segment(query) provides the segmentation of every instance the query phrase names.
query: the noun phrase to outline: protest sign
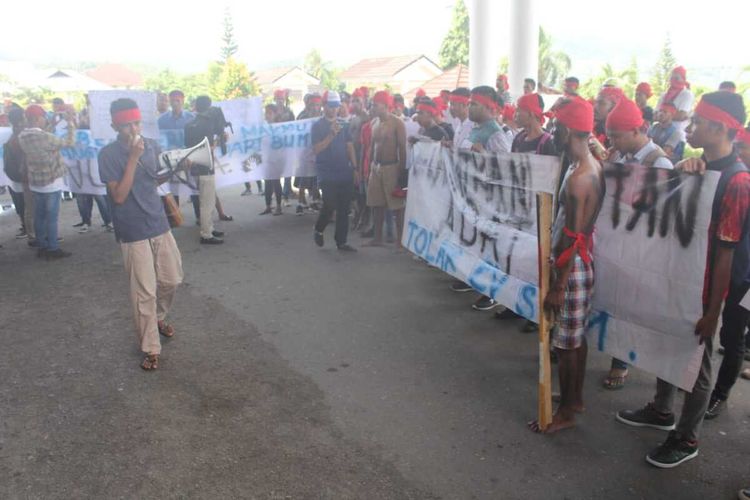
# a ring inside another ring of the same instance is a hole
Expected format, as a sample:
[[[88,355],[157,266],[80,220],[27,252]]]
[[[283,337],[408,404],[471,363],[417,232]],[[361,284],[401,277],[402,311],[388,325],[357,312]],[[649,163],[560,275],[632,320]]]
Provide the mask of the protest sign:
[[[147,138],[158,139],[159,131],[157,123],[158,115],[156,104],[157,97],[155,92],[136,90],[121,90],[100,90],[88,92],[90,120],[90,127],[93,137],[99,139],[114,140],[117,134],[111,127],[110,105],[114,101],[121,98],[131,98],[137,103],[142,115],[142,135]]]
[[[676,171],[652,168],[636,165],[608,164],[604,166],[607,194],[596,225],[594,252],[596,267],[594,310],[589,321],[589,339],[596,348],[657,376],[687,391],[691,391],[700,368],[703,349],[694,333],[696,323],[702,316],[702,294],[712,202],[719,176],[718,172],[708,172],[702,176],[683,175]]]

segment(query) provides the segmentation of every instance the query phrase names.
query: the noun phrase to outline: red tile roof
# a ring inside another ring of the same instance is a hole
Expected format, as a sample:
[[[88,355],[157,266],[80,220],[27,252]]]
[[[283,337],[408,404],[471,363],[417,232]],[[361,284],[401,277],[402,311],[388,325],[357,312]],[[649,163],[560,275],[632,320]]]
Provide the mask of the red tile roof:
[[[122,65],[116,64],[104,64],[86,72],[86,75],[97,80],[113,87],[121,87],[134,88],[143,86],[143,77],[138,73]]]
[[[464,65],[460,64],[445,71],[440,75],[411,90],[404,95],[405,100],[408,104],[414,99],[416,92],[419,88],[423,89],[428,97],[438,97],[442,89],[453,90],[458,87],[469,87],[469,68]]]
[[[431,63],[436,64],[428,58],[422,55],[403,55],[405,56],[384,57],[364,59],[345,70],[339,75],[339,79],[343,81],[360,81],[373,82],[386,81],[390,79],[396,74],[418,60],[424,58]]]

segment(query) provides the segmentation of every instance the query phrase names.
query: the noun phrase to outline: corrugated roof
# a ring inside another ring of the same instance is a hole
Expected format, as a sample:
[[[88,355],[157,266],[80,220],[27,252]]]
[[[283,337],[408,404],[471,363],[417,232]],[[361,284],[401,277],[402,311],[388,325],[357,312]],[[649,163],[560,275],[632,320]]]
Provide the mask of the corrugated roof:
[[[284,67],[281,67],[255,71],[254,74],[256,80],[258,84],[262,86],[272,84],[296,68],[298,66],[288,66]]]
[[[358,81],[376,82],[390,79],[396,74],[413,63],[422,58],[433,64],[436,64],[425,56],[420,54],[415,55],[409,55],[363,59],[347,69],[339,75],[339,79],[343,81],[351,80]]]
[[[141,87],[143,84],[143,77],[138,73],[122,65],[116,64],[104,64],[86,72],[86,75],[97,80],[113,87],[126,87],[130,88]]]
[[[438,97],[442,89],[453,90],[458,87],[469,87],[469,68],[462,63],[445,71],[436,77],[409,91],[404,96],[406,102],[411,102],[414,98],[418,89],[423,89],[428,97]]]

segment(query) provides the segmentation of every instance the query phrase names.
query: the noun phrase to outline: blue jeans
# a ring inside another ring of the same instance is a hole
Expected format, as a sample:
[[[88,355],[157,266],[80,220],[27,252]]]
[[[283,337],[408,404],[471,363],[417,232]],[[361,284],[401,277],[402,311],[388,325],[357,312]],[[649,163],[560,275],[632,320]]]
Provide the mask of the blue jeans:
[[[36,236],[40,249],[45,249],[53,251],[59,248],[57,239],[58,235],[58,221],[60,209],[61,195],[61,190],[50,193],[40,193],[34,192],[35,211],[34,216],[34,221]]]
[[[83,223],[89,226],[91,225],[94,200],[96,202],[101,218],[105,224],[111,224],[111,216],[106,195],[78,194],[76,196],[78,209]]]

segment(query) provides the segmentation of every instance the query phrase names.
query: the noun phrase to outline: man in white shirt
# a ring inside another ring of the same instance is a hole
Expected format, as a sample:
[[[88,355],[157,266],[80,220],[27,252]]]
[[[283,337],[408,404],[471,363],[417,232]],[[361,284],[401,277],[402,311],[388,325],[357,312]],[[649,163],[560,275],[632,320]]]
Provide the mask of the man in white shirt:
[[[449,99],[449,110],[452,117],[452,125],[454,132],[453,144],[455,147],[467,149],[471,148],[471,144],[469,141],[469,136],[474,124],[469,118],[468,109],[471,93],[470,89],[463,87],[459,87],[451,92]]]
[[[694,100],[694,96],[690,90],[690,84],[686,80],[686,70],[683,66],[678,66],[673,69],[670,79],[670,86],[658,101],[656,109],[660,109],[661,105],[665,103],[673,105],[678,111],[673,118],[675,125],[684,133],[689,123]]]

